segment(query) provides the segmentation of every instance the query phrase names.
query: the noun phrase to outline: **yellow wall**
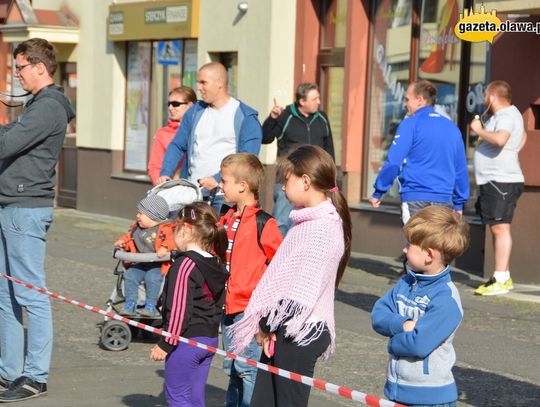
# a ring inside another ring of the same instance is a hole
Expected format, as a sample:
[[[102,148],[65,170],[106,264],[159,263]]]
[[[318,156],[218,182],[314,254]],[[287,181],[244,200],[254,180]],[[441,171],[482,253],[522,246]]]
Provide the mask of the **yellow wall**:
[[[79,19],[79,42],[72,54],[76,56],[77,68],[77,147],[83,147],[105,149],[123,149],[125,82],[123,71],[123,67],[125,59],[121,43],[116,46],[106,40],[108,11],[112,0],[94,0],[90,1],[72,0],[33,0],[33,7],[37,9],[44,9],[57,10],[65,3]]]

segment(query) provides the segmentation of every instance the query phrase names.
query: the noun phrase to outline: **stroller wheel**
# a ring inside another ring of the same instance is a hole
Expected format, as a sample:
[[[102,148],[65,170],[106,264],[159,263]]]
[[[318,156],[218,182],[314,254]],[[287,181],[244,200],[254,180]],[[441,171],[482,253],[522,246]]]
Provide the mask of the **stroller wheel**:
[[[127,349],[130,342],[132,338],[132,334],[130,329],[128,325],[122,322],[114,320],[105,322],[101,332],[101,345],[107,350],[115,351],[119,351]]]

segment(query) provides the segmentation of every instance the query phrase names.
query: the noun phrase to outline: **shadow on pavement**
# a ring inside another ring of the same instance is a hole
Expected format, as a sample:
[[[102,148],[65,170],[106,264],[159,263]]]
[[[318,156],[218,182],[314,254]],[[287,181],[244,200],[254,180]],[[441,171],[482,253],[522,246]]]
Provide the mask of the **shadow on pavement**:
[[[396,263],[380,261],[375,259],[360,257],[351,257],[348,265],[349,267],[363,270],[373,275],[389,278],[393,282],[397,281],[403,274],[403,270],[402,263],[405,257],[401,256],[393,260]],[[472,288],[476,288],[484,282],[479,276],[474,276],[469,273],[456,269],[454,265],[452,265],[452,279],[455,281]]]
[[[165,399],[164,391],[162,390],[158,397],[146,394],[132,394],[124,396],[122,399],[123,404],[129,407],[167,407],[167,403]],[[205,388],[206,392],[206,407],[221,407],[225,404],[226,396],[226,391],[218,387],[216,387],[207,383]],[[164,369],[160,369],[155,372],[162,378],[164,377]]]
[[[220,388],[210,385],[207,382],[206,389],[206,407],[221,407],[225,405],[226,397],[226,391]]]
[[[540,398],[540,386],[487,372],[455,366],[453,371],[457,384],[459,392],[459,401],[466,403],[473,406],[503,406],[522,407],[538,405]]]
[[[163,391],[159,397],[152,396],[147,394],[131,394],[123,397],[122,401],[126,406],[133,407],[167,407],[167,404],[164,398]]]
[[[360,293],[350,293],[342,291],[338,288],[336,292],[336,301],[339,301],[345,304],[350,305],[363,310],[370,313],[375,303],[380,297],[370,294]]]
[[[365,271],[376,276],[386,277],[392,280],[398,280],[401,276],[402,266],[397,263],[393,265],[377,260],[368,258],[358,257],[351,257],[348,264],[349,267],[354,268],[360,269]]]
[[[484,283],[485,281],[486,280],[482,280],[478,277],[474,278],[471,278],[470,274],[467,273],[456,269],[452,267],[452,279],[454,282],[458,282],[471,288],[472,288],[476,289],[479,285]]]

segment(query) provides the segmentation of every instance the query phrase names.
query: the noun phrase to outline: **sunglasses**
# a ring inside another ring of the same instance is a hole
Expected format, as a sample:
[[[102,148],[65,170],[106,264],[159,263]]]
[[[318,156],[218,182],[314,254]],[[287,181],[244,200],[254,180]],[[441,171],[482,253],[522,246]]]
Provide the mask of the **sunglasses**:
[[[178,107],[182,105],[187,105],[189,102],[170,101],[168,101],[167,104],[169,106]]]

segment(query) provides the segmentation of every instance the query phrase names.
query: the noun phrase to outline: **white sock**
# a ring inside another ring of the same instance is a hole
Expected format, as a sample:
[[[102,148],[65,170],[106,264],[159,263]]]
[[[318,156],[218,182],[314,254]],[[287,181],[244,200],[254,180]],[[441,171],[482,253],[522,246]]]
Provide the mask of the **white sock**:
[[[494,271],[494,277],[497,282],[504,283],[510,278],[510,274],[509,271]]]

